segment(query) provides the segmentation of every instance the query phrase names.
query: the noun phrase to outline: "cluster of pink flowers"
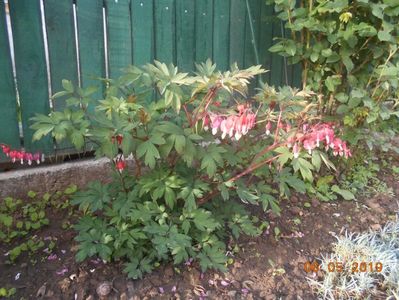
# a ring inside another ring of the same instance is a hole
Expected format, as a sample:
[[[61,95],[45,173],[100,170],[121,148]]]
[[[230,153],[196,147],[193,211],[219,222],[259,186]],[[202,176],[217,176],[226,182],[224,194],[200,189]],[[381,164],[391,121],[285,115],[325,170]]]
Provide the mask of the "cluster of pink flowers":
[[[4,154],[8,157],[10,157],[12,162],[15,163],[16,161],[20,161],[22,165],[26,160],[29,166],[30,165],[35,161],[38,165],[42,161],[44,161],[44,155],[38,152],[37,152],[33,154],[29,152],[25,152],[24,150],[15,150],[11,149],[8,145],[2,144],[0,146],[1,147]]]
[[[215,136],[220,129],[222,140],[227,136],[239,140],[242,136],[247,134],[249,130],[255,126],[255,122],[256,116],[247,105],[237,105],[238,114],[235,114],[227,116],[210,112],[205,116],[204,123],[204,129],[207,130],[211,127],[213,136],[214,134]]]
[[[305,124],[303,127],[303,135],[299,138],[292,137],[289,143],[288,147],[293,141],[293,153],[295,158],[297,158],[302,147],[307,150],[310,155],[313,149],[320,147],[321,143],[323,143],[326,151],[331,148],[334,156],[343,156],[346,158],[352,156],[350,149],[347,146],[346,142],[335,136],[333,125],[329,123],[324,123],[320,124],[311,125]]]

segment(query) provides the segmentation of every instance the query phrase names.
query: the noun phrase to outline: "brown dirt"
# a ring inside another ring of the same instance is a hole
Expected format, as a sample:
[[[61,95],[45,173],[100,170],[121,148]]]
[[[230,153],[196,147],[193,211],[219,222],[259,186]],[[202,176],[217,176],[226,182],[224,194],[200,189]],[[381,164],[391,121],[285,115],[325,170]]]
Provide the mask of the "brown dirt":
[[[206,299],[316,299],[305,280],[307,276],[322,276],[322,274],[306,274],[303,268],[303,263],[319,258],[321,254],[329,252],[335,239],[334,234],[342,234],[347,230],[354,232],[376,229],[394,217],[399,208],[396,199],[385,195],[379,195],[354,201],[317,202],[302,195],[295,195],[281,203],[282,213],[280,218],[269,212],[266,217],[272,226],[261,236],[256,238],[242,238],[238,241],[239,253],[233,257],[233,262],[226,274],[211,272],[201,274],[196,266],[179,266],[180,273],[171,265],[163,265],[156,271],[140,280],[128,280],[122,271],[123,265],[117,263],[107,264],[93,259],[77,265],[74,259],[76,244],[73,240],[75,234],[73,230],[62,230],[61,224],[68,216],[64,213],[49,210],[48,215],[52,215],[50,226],[36,234],[55,238],[57,259],[49,261],[46,254],[42,252],[35,254],[36,264],[32,265],[28,256],[21,256],[14,265],[6,265],[4,255],[10,246],[0,245],[0,287],[17,287],[17,293],[12,299],[37,299],[38,290],[45,285],[45,299],[97,299],[96,288],[103,281],[112,281],[113,289],[108,299],[198,299],[202,290],[208,293]],[[395,194],[399,195],[399,186],[398,177],[381,172],[382,179],[394,190]],[[276,226],[282,231],[278,242],[273,233]],[[65,268],[69,270],[63,275],[57,275],[57,271]],[[304,208],[305,201],[312,204],[310,208]],[[295,218],[301,219],[301,224],[294,224]],[[20,278],[15,280],[16,273],[21,273]],[[171,292],[175,286],[177,291]]]

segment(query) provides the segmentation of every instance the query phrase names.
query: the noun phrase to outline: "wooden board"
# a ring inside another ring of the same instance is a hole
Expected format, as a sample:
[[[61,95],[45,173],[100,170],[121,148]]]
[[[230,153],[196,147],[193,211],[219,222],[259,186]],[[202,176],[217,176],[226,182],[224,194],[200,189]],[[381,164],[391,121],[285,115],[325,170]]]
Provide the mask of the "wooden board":
[[[133,63],[134,65],[139,66],[152,62],[154,58],[154,24],[153,20],[154,6],[152,0],[132,0],[131,5],[132,35]]]
[[[20,0],[16,1],[9,1],[12,26],[14,41],[18,88],[21,103],[24,140],[24,145],[27,151],[33,151],[38,150],[47,153],[53,152],[53,143],[51,137],[46,137],[39,141],[33,143],[32,138],[34,131],[28,127],[31,125],[30,118],[37,113],[45,114],[49,113],[49,105],[48,84],[46,66],[40,8],[39,1],[25,0]]]
[[[84,88],[92,85],[99,86],[100,82],[98,78],[105,78],[105,62],[103,16],[103,7],[101,1],[91,0],[76,0],[77,10],[78,31],[79,45],[80,70],[81,78],[81,83]],[[97,93],[93,95],[93,98],[98,99],[102,98],[102,91],[100,88]]]
[[[175,2],[172,0],[155,0],[155,10],[154,14],[155,24],[155,58],[159,61],[169,64],[170,63],[176,64],[176,54],[175,31]]]
[[[20,141],[17,114],[17,102],[12,69],[12,65],[7,31],[4,2],[0,1],[0,46],[0,71],[0,103],[2,116],[0,119],[0,138],[0,143],[7,144],[14,148],[20,148]],[[5,158],[2,153],[0,155],[0,160]]]
[[[45,0],[44,5],[45,16],[49,56],[52,94],[63,90],[62,81],[64,79],[70,80],[76,87],[78,84],[77,57],[76,52],[73,13],[73,5],[72,0]],[[54,110],[63,110],[65,107],[65,97],[61,97],[53,100],[53,104]]]
[[[213,0],[203,0],[199,1],[195,1],[195,60],[197,63],[204,62],[209,58],[213,59]]]
[[[231,0],[230,23],[230,64],[237,62],[239,68],[244,68],[244,52],[243,41],[245,41],[246,25],[247,12],[245,0]]]
[[[260,52],[259,45],[260,36],[261,14],[260,6],[263,2],[263,0],[248,0],[250,15],[247,11],[246,17],[245,34],[245,42],[244,47],[240,46],[245,49],[244,62],[244,66],[249,67],[260,63],[260,58],[258,63],[255,51]],[[252,80],[248,90],[249,95],[254,95],[259,84],[260,76],[259,76]],[[251,21],[252,23],[252,31],[251,28]],[[248,10],[247,5],[246,6],[246,10]]]
[[[272,46],[273,42],[273,24],[272,20],[273,16],[273,6],[263,3],[261,6],[261,14],[260,23],[261,21],[260,28],[261,28],[259,38],[259,54],[260,62],[265,69],[270,71],[262,76],[265,82],[270,82],[270,78],[274,72],[271,72],[272,62],[272,54],[268,49]]]
[[[270,84],[275,86],[279,86],[282,85],[283,81],[283,70],[284,66],[283,59],[280,55],[279,55],[275,53],[271,54],[271,63],[272,61],[271,67],[272,73],[270,79]],[[275,37],[281,37],[281,24],[280,20],[275,19],[273,23],[273,32],[272,36]],[[272,46],[275,42],[277,41],[273,41]]]
[[[245,56],[244,65],[247,67],[257,64],[255,52],[255,45],[257,48],[259,43],[261,11],[259,8],[263,0],[249,0],[249,4],[251,15],[251,21],[249,18],[249,14],[247,13],[245,29],[246,29],[245,38],[245,47],[244,45],[245,52]],[[252,22],[253,32],[254,30],[254,37],[252,33],[250,22]]]
[[[229,67],[229,55],[230,49],[229,45],[230,19],[230,0],[216,0],[214,3],[214,22],[213,45],[213,60],[217,63],[218,69],[223,70],[227,70]]]
[[[132,63],[132,48],[131,33],[130,10],[130,0],[105,0],[106,6],[107,23],[108,43],[108,54],[109,72],[110,78],[117,78],[122,74],[122,70]]]
[[[194,1],[180,0],[176,0],[176,50],[177,64],[181,70],[188,72],[193,70],[194,66],[195,55],[195,51],[193,51],[195,48],[195,6]]]

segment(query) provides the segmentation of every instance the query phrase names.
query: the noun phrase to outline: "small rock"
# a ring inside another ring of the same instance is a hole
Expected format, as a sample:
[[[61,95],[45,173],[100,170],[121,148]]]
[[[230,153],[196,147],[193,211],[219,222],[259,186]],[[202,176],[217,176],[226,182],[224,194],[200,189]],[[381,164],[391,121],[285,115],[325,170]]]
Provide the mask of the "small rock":
[[[71,252],[77,252],[79,250],[79,246],[80,245],[77,244],[73,245],[70,249]]]
[[[172,278],[174,274],[174,271],[172,267],[171,266],[167,266],[167,268],[166,266],[163,273],[166,278]]]
[[[154,287],[150,289],[147,293],[147,295],[151,298],[153,298],[157,296],[158,294],[158,290]]]
[[[46,294],[46,297],[51,298],[54,296],[54,292],[52,290],[48,290]]]
[[[241,289],[241,285],[240,282],[239,282],[235,280],[231,282],[231,284],[234,288],[238,290]]]
[[[36,296],[37,298],[41,298],[45,295],[46,291],[46,283],[44,283],[38,290]]]
[[[132,281],[128,281],[126,285],[129,296],[132,296],[134,292],[134,283]]]
[[[298,203],[299,199],[297,198],[299,197],[293,196],[290,198],[290,202],[295,204]]]
[[[269,212],[268,215],[269,220],[273,221],[277,219],[278,217],[278,215],[273,212]]]
[[[106,281],[102,283],[97,287],[96,291],[100,298],[100,299],[105,298],[109,295],[112,289],[112,284],[110,282]]]
[[[69,289],[70,285],[71,282],[70,282],[69,278],[64,278],[64,279],[58,282],[58,285],[63,293],[64,293]]]
[[[253,300],[254,298],[253,299],[253,294],[252,293],[248,293],[245,299],[248,300]],[[274,297],[273,299],[275,299]]]
[[[181,300],[181,298],[180,294],[176,293],[174,295],[174,299],[177,300]]]
[[[320,201],[318,199],[314,198],[311,200],[311,203],[312,207],[316,208],[320,205]]]
[[[370,227],[373,231],[377,231],[381,229],[381,225],[377,223],[378,224],[374,224],[370,225]]]
[[[233,290],[230,291],[226,294],[230,297],[235,297],[237,293],[237,291]]]
[[[244,280],[242,283],[243,288],[247,289],[248,290],[253,290],[253,288],[254,282],[251,280]]]
[[[198,270],[194,269],[192,269],[189,274],[189,278],[190,284],[194,286],[198,284],[199,284],[200,276],[200,272]]]
[[[300,208],[296,206],[289,208],[289,210],[292,214],[296,215],[300,215],[299,216],[303,214]]]
[[[262,290],[259,294],[260,298],[266,300],[270,300],[277,299],[277,297],[275,297],[275,295],[268,290]]]

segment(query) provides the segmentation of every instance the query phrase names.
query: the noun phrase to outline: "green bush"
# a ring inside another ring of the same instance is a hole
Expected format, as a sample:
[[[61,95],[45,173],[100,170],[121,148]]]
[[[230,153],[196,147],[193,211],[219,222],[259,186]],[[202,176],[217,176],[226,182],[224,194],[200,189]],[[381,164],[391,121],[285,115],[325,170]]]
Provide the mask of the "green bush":
[[[279,39],[269,50],[280,54],[293,64],[300,63],[302,67],[302,85],[318,93],[317,103],[321,114],[333,115],[342,120],[346,130],[346,136],[353,143],[363,139],[371,148],[374,143],[387,145],[387,141],[377,137],[369,138],[377,131],[384,132],[389,138],[398,132],[399,60],[398,61],[399,5],[397,1],[387,0],[358,0],[354,1],[342,0],[313,0],[305,1],[283,0],[267,0],[271,4],[275,4],[278,18],[284,21],[289,37]]]
[[[123,76],[114,80],[105,79],[105,99],[96,102],[90,97],[97,89],[75,87],[67,80],[62,81],[65,90],[55,94],[54,98],[63,99],[68,107],[64,110],[36,116],[32,128],[36,130],[33,138],[38,139],[50,133],[58,142],[67,138],[79,149],[87,144],[95,148],[97,157],[108,157],[112,162],[114,178],[111,183],[92,182],[86,190],[78,192],[73,198],[73,203],[79,206],[84,215],[76,226],[79,233],[76,239],[80,244],[77,258],[80,262],[88,257],[98,255],[105,260],[126,260],[126,271],[130,277],[137,278],[150,271],[161,262],[171,259],[177,264],[193,259],[199,262],[202,269],[214,268],[226,270],[226,240],[232,234],[236,239],[241,234],[257,236],[266,225],[246,211],[244,204],[260,205],[265,210],[271,209],[279,215],[278,193],[288,195],[291,187],[304,193],[306,185],[292,173],[289,166],[307,181],[313,181],[313,172],[318,172],[323,164],[334,168],[325,152],[329,150],[336,156],[349,156],[350,152],[345,143],[335,135],[340,129],[321,122],[312,102],[313,94],[285,87],[277,91],[265,84],[255,98],[248,100],[246,93],[249,80],[265,71],[259,65],[240,71],[235,64],[231,70],[223,73],[216,71],[216,66],[208,61],[197,66],[197,74],[179,73],[176,67],[157,62],[141,67],[129,67]]]

